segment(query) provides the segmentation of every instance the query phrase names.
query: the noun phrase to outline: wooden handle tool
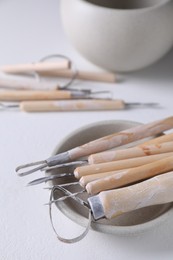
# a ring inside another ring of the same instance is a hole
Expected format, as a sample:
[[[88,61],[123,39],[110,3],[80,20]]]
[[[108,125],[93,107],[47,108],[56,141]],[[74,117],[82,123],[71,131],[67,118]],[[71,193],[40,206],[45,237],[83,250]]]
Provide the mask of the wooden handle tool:
[[[20,80],[7,78],[0,78],[0,89],[17,90],[55,90],[59,88],[58,84],[57,83],[49,82],[38,82],[35,80],[29,80],[24,79]]]
[[[171,156],[158,161],[137,167],[129,169],[126,169],[118,173],[118,172],[111,176],[96,180],[91,182],[86,185],[86,189],[89,194],[96,194],[102,191],[117,188],[143,180],[154,176],[163,173],[173,170],[173,156]]]
[[[82,80],[88,81],[92,81],[103,82],[112,83],[116,82],[116,78],[115,74],[107,72],[99,72],[81,71],[77,71],[75,79],[76,78]],[[66,69],[68,70],[56,70],[40,72],[39,74],[43,75],[41,76],[54,77],[71,78],[74,76],[74,72],[73,71],[69,69],[70,70]]]
[[[24,175],[32,173],[38,170],[43,169],[48,166],[49,167],[68,162],[73,161],[80,158],[84,156],[88,156],[95,153],[100,152],[111,149],[115,147],[134,142],[135,141],[151,136],[161,133],[164,131],[169,130],[173,127],[173,117],[169,117],[167,118],[143,125],[141,125],[116,133],[103,137],[87,143],[83,145],[73,148],[64,152],[48,158],[44,160],[37,162],[33,162],[28,164],[22,165],[16,168],[16,172],[21,175]]]
[[[0,71],[7,73],[15,74],[26,73],[34,72],[47,71],[57,70],[64,69],[68,69],[70,66],[70,62],[67,60],[61,60],[63,61],[53,62],[40,62],[24,64],[20,64],[8,65],[0,66]]]
[[[81,186],[85,188],[88,183],[104,178],[109,177],[116,174],[117,173],[119,173],[124,170],[118,170],[120,171],[115,171],[105,172],[94,174],[84,176],[80,178],[79,183]]]
[[[142,145],[147,145],[156,144],[160,144],[166,142],[173,141],[173,133],[169,133],[171,134],[166,134],[156,138],[152,139],[141,144]]]
[[[173,152],[173,142],[165,142],[167,143],[155,144],[145,145],[141,145],[137,147],[134,147],[120,150],[108,151],[100,153],[90,155],[88,158],[89,165],[90,164],[95,164],[113,161],[125,159],[140,157],[147,156],[151,155],[164,153]]]
[[[79,99],[81,100],[65,101],[55,101],[49,102],[45,101],[29,103],[26,102],[22,104],[21,105],[22,110],[28,112],[50,112],[71,111],[92,111],[113,110],[113,111],[117,110],[121,110],[126,108],[126,106],[130,106],[131,105],[126,103],[122,100],[113,100],[99,99],[101,100],[95,99],[89,100],[83,99]],[[145,103],[147,104],[142,104],[145,106],[150,106],[150,104]]]
[[[49,102],[45,101],[37,102],[23,102],[21,105],[21,109],[26,112],[51,112],[70,111],[81,111],[106,110],[123,109],[124,105],[121,101],[115,100],[117,101],[107,100],[71,100],[69,101],[53,101]]]
[[[127,187],[119,189],[108,191],[104,191],[97,195],[89,198],[88,201],[92,210],[95,220],[100,219],[98,218],[106,217],[107,219],[111,219],[115,217],[124,213],[128,212],[148,206],[156,205],[161,204],[168,203],[173,201],[173,172],[169,172],[155,177],[137,184]]]
[[[33,90],[19,90],[17,91],[14,90],[10,91],[1,91],[0,94],[0,101],[21,101],[44,100],[54,100],[65,99],[69,99],[73,98],[73,93],[69,91],[55,90],[37,90],[39,91]],[[29,105],[29,107],[33,108],[35,103],[30,102],[28,103],[26,101],[26,104],[30,104]],[[25,107],[25,102],[24,101],[23,106],[22,106],[22,102],[21,105],[22,107]]]
[[[106,172],[121,170],[135,167],[139,166],[156,161],[157,161],[170,156],[173,156],[173,152],[171,153],[166,153],[148,156],[133,158],[115,161],[111,162],[96,164],[87,165],[83,166],[77,167],[74,172],[74,176],[78,179],[79,179],[88,175],[91,176],[91,175],[95,175]]]

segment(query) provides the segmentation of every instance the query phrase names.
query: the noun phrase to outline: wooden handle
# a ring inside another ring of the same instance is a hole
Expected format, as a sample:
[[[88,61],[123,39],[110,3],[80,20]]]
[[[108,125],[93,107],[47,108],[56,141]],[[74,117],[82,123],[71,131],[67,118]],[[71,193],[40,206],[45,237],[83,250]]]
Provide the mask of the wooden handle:
[[[165,174],[161,175],[131,186],[115,190],[102,192],[97,196],[103,208],[106,219],[111,219],[115,217],[124,213],[148,206],[161,204],[168,203],[173,201],[173,171]]]
[[[169,133],[171,134],[166,134],[156,138],[150,140],[143,143],[141,144],[143,145],[158,144],[160,144],[166,142],[173,141],[173,133]]]
[[[68,91],[40,91],[24,90],[21,90],[17,91],[1,91],[0,94],[0,101],[16,101],[35,100],[48,100],[65,99],[70,99],[71,97],[71,93]]]
[[[95,164],[113,161],[125,159],[140,157],[147,156],[151,155],[164,153],[173,152],[173,142],[166,142],[168,143],[155,144],[145,145],[141,145],[137,147],[134,147],[126,149],[111,151],[104,152],[95,154],[89,156],[88,159],[89,164]]]
[[[58,88],[58,85],[54,83],[50,82],[38,82],[35,80],[28,80],[24,79],[20,80],[5,78],[0,78],[0,88],[12,90],[54,90]]]
[[[62,60],[64,61],[52,62],[41,62],[26,64],[22,64],[8,65],[2,66],[0,67],[0,71],[2,71],[6,73],[10,73],[14,74],[21,73],[26,73],[35,71],[36,72],[45,71],[49,71],[58,69],[66,69],[70,67],[70,62],[66,60]]]
[[[116,82],[116,78],[115,74],[106,72],[97,72],[81,71],[77,71],[76,78],[81,80],[92,81],[103,82],[112,83]],[[74,74],[75,73],[71,70],[51,70],[53,71],[48,71],[40,72],[41,75],[51,77],[55,77],[72,78]]]
[[[105,172],[94,174],[84,176],[80,178],[79,183],[81,186],[85,188],[87,184],[96,180],[104,178],[109,177],[117,173],[120,173],[121,171],[120,169],[119,171],[115,171]]]
[[[131,143],[138,140],[151,136],[156,135],[172,128],[173,128],[173,117],[169,117],[162,120],[156,121],[148,124],[142,125],[137,126],[130,129],[125,130],[118,133],[115,133],[95,140],[81,146],[72,149],[68,151],[68,154],[71,160],[74,160],[83,156],[87,156],[96,153],[111,149],[125,144]]]
[[[119,173],[116,172],[115,174],[105,178],[99,179],[89,183],[86,185],[86,189],[89,194],[96,194],[102,191],[117,188],[142,180],[152,177],[159,174],[167,172],[173,170],[173,156],[171,156],[155,162],[137,167],[129,169],[124,170]]]
[[[55,101],[49,102],[45,101],[35,102],[23,102],[21,105],[21,109],[27,112],[39,112],[68,111],[79,111],[108,110],[123,109],[124,105],[123,101],[119,100],[111,101],[113,100],[71,100],[69,101]]]
[[[142,157],[127,159],[116,161],[104,163],[88,165],[75,168],[74,175],[77,179],[79,179],[88,175],[90,176],[95,175],[106,172],[121,170],[135,167],[139,166],[159,160],[173,155],[173,153],[164,153],[162,154],[154,155]]]

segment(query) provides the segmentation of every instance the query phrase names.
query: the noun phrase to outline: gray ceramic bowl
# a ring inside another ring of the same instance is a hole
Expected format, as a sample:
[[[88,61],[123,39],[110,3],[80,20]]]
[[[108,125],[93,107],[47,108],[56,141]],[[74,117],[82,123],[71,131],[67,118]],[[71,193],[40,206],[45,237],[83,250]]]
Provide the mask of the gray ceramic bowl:
[[[97,65],[105,69],[112,71],[119,71],[124,72],[137,70],[145,67],[157,61],[169,51],[173,45],[173,31],[172,27],[173,23],[173,0],[98,0],[61,0],[61,15],[64,28],[70,40],[77,50],[87,59]]]
[[[103,219],[92,223],[92,229],[102,232],[123,235],[134,234],[145,231],[167,219],[171,215],[173,215],[172,205],[170,202],[169,204],[153,206],[141,209],[128,213],[122,215],[117,217],[110,221]],[[106,135],[123,130],[138,125],[139,123],[127,121],[120,121],[117,120],[113,121],[105,121],[89,125],[85,127],[79,129],[68,136],[55,148],[54,154],[60,153],[79,145],[81,145],[87,142]],[[75,222],[83,226],[86,226],[88,222],[88,210],[82,207],[72,199],[67,200],[57,204],[58,208],[68,217]],[[76,181],[73,177],[66,177],[53,182],[53,184],[58,184]],[[64,169],[59,170],[55,170],[49,173],[51,174],[59,172],[71,172],[73,168]],[[80,189],[76,186],[72,186],[71,191],[75,192]],[[83,198],[86,199],[86,194]],[[57,198],[55,195],[55,199]]]

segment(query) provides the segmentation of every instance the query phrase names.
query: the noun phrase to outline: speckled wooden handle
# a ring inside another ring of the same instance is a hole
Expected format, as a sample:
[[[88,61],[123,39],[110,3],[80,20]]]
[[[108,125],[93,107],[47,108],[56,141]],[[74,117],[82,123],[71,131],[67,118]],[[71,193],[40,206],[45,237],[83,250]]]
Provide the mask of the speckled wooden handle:
[[[81,71],[77,71],[76,78],[79,79],[89,81],[105,82],[112,83],[116,82],[116,78],[115,74],[106,72],[97,72]],[[56,70],[52,71],[47,71],[38,73],[44,76],[53,77],[58,77],[71,78],[74,76],[74,72],[71,70]]]
[[[80,177],[86,178],[84,177],[88,175],[90,176],[95,175],[98,180],[97,174],[113,171],[121,170],[135,167],[139,166],[156,161],[157,161],[170,156],[173,156],[173,152],[171,153],[166,153],[155,155],[148,156],[135,158],[128,159],[110,162],[97,164],[93,164],[79,167],[76,168],[74,172],[74,176],[78,179],[82,178]]]
[[[137,167],[129,169],[126,169],[118,173],[119,172],[117,172],[109,177],[102,178],[91,182],[86,185],[86,189],[89,194],[96,194],[102,191],[117,188],[124,186],[128,184],[134,183],[138,181],[146,179],[162,173],[168,172],[173,170],[173,156],[171,156],[155,162]]]
[[[151,136],[161,133],[172,128],[173,128],[173,117],[169,117],[162,120],[156,121],[148,124],[142,125],[137,126],[130,129],[125,130],[118,133],[115,133],[95,140],[81,146],[72,149],[68,151],[68,155],[72,161],[73,160],[79,158],[83,156],[87,156],[96,153],[111,149],[125,144],[131,143],[138,140]]]
[[[65,101],[55,101],[47,102],[49,101],[31,102],[23,102],[21,105],[21,109],[27,112],[48,112],[48,111],[52,112],[61,111],[85,111],[110,110],[123,109],[124,105],[123,101],[119,100],[114,100],[116,101],[110,100],[73,100],[67,101],[63,100]]]
[[[155,177],[137,184],[127,187],[115,190],[107,191],[102,192],[97,196],[103,208],[106,219],[111,219],[115,217],[124,213],[148,206],[161,204],[168,203],[173,201],[173,172],[169,172]]]
[[[173,133],[169,133],[171,134],[166,134],[156,138],[152,139],[141,144],[142,145],[143,145],[158,144],[166,142],[173,141]]]
[[[67,91],[60,91],[54,90],[56,91],[50,90],[45,91],[23,90],[20,90],[16,91],[1,91],[0,94],[0,101],[16,101],[35,100],[47,100],[66,99],[70,99],[71,97],[71,92]]]
[[[25,64],[19,64],[9,65],[5,65],[0,67],[0,71],[2,71],[6,73],[16,74],[19,73],[26,73],[35,71],[36,72],[45,71],[49,71],[59,69],[65,69],[69,68],[70,64],[70,62],[66,60],[62,60],[64,61],[52,62],[41,62]]]
[[[167,143],[155,144],[145,145],[141,145],[137,147],[134,147],[126,149],[111,151],[104,152],[95,154],[89,156],[88,159],[89,164],[95,164],[113,161],[131,158],[146,156],[163,153],[172,152],[173,152],[173,142],[165,142]]]

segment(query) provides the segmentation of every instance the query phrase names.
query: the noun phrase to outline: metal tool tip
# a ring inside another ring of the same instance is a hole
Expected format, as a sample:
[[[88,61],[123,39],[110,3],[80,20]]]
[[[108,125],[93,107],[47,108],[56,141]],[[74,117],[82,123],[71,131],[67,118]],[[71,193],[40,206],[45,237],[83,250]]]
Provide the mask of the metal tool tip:
[[[16,173],[20,176],[25,176],[29,174],[33,173],[46,167],[47,165],[46,161],[45,160],[43,161],[39,161],[32,163],[21,165],[19,166],[15,169]],[[22,169],[27,169],[25,168],[29,168],[29,170],[26,170],[26,171]],[[33,166],[36,166],[39,165],[38,167],[34,167],[33,169]]]
[[[43,206],[49,206],[53,203],[49,202],[48,203],[44,203]]]

